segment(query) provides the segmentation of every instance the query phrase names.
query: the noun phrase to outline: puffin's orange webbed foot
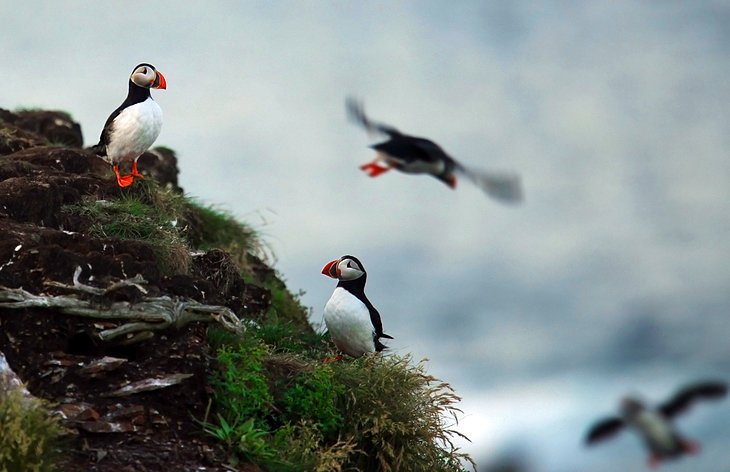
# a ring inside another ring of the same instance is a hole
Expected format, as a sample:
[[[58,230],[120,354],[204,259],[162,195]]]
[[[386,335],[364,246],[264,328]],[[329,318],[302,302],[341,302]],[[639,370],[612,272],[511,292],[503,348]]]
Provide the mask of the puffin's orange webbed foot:
[[[126,175],[122,176],[119,172],[119,168],[115,165],[113,168],[117,177],[117,181],[119,186],[122,187],[126,187],[131,186],[134,180],[134,176],[132,175]]]
[[[323,360],[323,362],[327,363],[335,361],[340,361],[344,358],[343,357],[342,355],[335,355],[337,356],[328,357]]]
[[[138,161],[134,160],[132,166],[131,176],[138,177],[144,180],[144,176],[140,173],[139,172],[137,168],[137,162]]]
[[[390,170],[390,167],[384,166],[376,161],[372,161],[374,162],[367,163],[360,166],[360,169],[366,172],[371,177],[375,177]]]

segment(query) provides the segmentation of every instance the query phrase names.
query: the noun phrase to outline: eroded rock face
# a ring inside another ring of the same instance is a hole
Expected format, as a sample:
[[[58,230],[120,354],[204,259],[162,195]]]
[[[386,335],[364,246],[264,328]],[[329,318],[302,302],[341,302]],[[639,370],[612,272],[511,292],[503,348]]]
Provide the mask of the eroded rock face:
[[[56,111],[34,110],[20,111],[16,113],[0,108],[0,155],[8,154],[34,146],[51,145],[78,147],[84,145],[80,125],[72,120],[67,113]]]
[[[13,124],[25,130],[33,132],[42,136],[51,144],[75,147],[83,147],[83,139],[80,125],[71,118],[67,113],[58,111],[34,110],[18,111],[17,118]]]

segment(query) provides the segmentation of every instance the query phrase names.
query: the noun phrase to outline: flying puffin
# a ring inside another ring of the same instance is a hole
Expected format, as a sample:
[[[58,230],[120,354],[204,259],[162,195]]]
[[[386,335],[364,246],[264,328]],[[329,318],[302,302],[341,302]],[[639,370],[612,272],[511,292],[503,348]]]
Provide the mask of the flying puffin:
[[[455,190],[457,183],[457,174],[467,178],[490,196],[504,202],[516,203],[522,200],[522,191],[519,175],[490,173],[465,167],[450,156],[437,144],[428,139],[407,135],[388,125],[373,122],[365,115],[363,104],[349,97],[345,102],[348,114],[352,120],[365,128],[368,132],[388,135],[388,140],[371,146],[376,152],[376,159],[359,167],[371,177],[376,177],[393,168],[405,173],[414,174],[430,174]]]
[[[684,387],[668,400],[654,409],[647,408],[639,399],[631,397],[624,398],[621,403],[621,413],[620,417],[605,418],[595,423],[589,430],[584,442],[589,446],[614,436],[624,427],[631,427],[639,433],[650,453],[648,461],[649,467],[656,468],[663,460],[677,458],[685,454],[695,454],[699,452],[699,445],[695,442],[687,439],[680,435],[672,425],[674,417],[685,411],[697,400],[721,398],[727,394],[728,387],[725,382],[710,381],[692,384]]]
[[[137,158],[152,145],[160,133],[162,124],[162,111],[158,104],[151,98],[150,88],[166,89],[166,81],[163,75],[150,64],[142,63],[135,67],[129,79],[128,94],[123,103],[110,115],[105,124],[98,144],[92,148],[97,154],[112,164],[120,187],[126,187],[132,184],[135,177],[144,178],[137,170]],[[131,175],[120,175],[119,164],[132,162]]]
[[[333,341],[340,351],[353,357],[360,357],[367,353],[383,351],[387,347],[381,343],[380,338],[394,339],[384,333],[379,312],[368,299],[364,292],[367,274],[362,264],[355,256],[345,255],[326,264],[322,270],[322,274],[339,280],[334,292],[324,307],[324,320]]]

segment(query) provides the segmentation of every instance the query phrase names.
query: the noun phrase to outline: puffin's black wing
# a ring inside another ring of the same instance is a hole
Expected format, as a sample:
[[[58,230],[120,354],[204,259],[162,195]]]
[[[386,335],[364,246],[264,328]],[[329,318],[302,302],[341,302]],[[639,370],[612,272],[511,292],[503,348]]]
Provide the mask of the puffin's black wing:
[[[585,443],[588,445],[592,445],[603,440],[610,438],[619,432],[625,425],[624,421],[616,417],[610,417],[612,418],[607,418],[596,423],[591,427],[585,439]]]
[[[391,126],[380,123],[372,122],[365,113],[363,104],[351,97],[346,99],[346,107],[348,115],[351,119],[365,128],[369,132],[377,132],[388,135],[391,138],[402,135],[398,130]]]
[[[665,403],[659,406],[658,410],[667,418],[671,418],[687,410],[695,400],[722,398],[727,394],[728,386],[726,382],[713,381],[708,382],[700,382],[683,388]]]
[[[101,134],[100,138],[99,143],[91,148],[97,155],[104,156],[106,155],[106,147],[109,143],[111,138],[112,126],[113,121],[120,114],[124,107],[124,104],[119,107],[110,115],[106,121]]]
[[[387,348],[378,340],[381,338],[393,339],[393,337],[384,333],[383,330],[382,323],[380,315],[378,311],[370,302],[366,297],[364,301],[369,312],[371,321],[374,329],[374,341],[377,353]]]

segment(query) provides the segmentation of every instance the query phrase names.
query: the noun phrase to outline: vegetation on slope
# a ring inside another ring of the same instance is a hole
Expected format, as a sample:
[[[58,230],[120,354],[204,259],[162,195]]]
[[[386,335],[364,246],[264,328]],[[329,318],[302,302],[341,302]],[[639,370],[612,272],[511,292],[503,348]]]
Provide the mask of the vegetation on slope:
[[[34,399],[28,401],[19,390],[6,393],[0,400],[0,470],[10,471],[44,472],[56,470],[55,464],[59,454],[59,447],[64,430],[61,425],[59,418],[50,415],[44,403]]]
[[[219,330],[211,330],[211,342],[219,348],[217,358],[220,367],[211,380],[215,390],[217,418],[207,417],[206,430],[226,443],[234,461],[238,458],[256,462],[267,470],[278,471],[380,470],[387,471],[460,471],[470,459],[450,442],[458,433],[451,428],[456,418],[458,398],[448,385],[428,375],[422,363],[414,365],[410,357],[378,356],[327,363],[322,360],[335,352],[323,336],[299,338],[284,325],[274,322],[248,331],[244,337],[236,337]]]

